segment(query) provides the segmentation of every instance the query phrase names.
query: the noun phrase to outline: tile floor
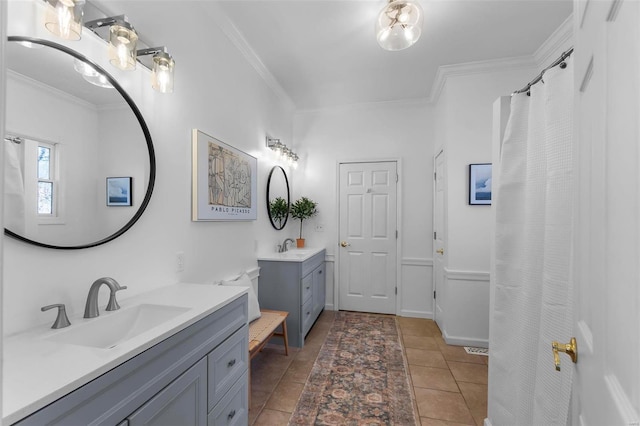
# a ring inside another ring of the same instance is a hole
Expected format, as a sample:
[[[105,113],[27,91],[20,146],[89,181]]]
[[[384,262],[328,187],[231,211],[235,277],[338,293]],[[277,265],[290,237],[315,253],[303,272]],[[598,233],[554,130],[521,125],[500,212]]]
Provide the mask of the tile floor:
[[[486,416],[488,357],[467,354],[463,347],[450,346],[445,343],[436,324],[430,320],[398,317],[409,366],[417,408],[422,426],[471,425],[482,425]],[[319,351],[331,326],[334,312],[324,311],[308,335],[303,349],[291,348],[289,356],[285,358],[282,346],[270,344],[252,360],[252,388],[249,424],[271,426],[286,425],[299,397]]]

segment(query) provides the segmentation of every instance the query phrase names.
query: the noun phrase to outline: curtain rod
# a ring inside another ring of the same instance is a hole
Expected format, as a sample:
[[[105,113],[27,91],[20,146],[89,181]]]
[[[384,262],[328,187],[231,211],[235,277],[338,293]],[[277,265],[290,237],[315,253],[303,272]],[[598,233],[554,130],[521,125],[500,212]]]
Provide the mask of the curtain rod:
[[[20,137],[6,136],[5,135],[4,140],[7,141],[12,142],[16,144],[20,144],[23,142],[23,138]]]
[[[513,92],[513,94],[523,93],[524,92],[528,92],[532,86],[542,80],[544,73],[548,70],[556,66],[564,61],[564,60],[571,55],[574,49],[572,46],[571,48],[564,52],[562,54],[559,58],[550,65],[542,70],[538,75],[523,88],[519,90]]]

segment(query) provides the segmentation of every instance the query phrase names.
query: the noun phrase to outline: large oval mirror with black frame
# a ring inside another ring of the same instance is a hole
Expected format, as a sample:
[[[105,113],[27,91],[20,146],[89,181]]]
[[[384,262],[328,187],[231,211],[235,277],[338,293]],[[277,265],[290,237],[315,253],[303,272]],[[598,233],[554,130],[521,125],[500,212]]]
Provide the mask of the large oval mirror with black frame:
[[[50,41],[25,37],[10,36],[6,45],[5,61],[7,70],[5,155],[5,234],[30,244],[55,249],[82,249],[104,244],[123,234],[140,218],[149,203],[154,185],[156,170],[154,150],[149,130],[138,108],[119,83],[102,68],[81,54],[67,47]]]
[[[266,196],[267,210],[271,224],[277,230],[282,230],[286,224],[288,219],[290,206],[290,193],[288,179],[285,170],[280,166],[274,166],[271,170],[268,177]]]

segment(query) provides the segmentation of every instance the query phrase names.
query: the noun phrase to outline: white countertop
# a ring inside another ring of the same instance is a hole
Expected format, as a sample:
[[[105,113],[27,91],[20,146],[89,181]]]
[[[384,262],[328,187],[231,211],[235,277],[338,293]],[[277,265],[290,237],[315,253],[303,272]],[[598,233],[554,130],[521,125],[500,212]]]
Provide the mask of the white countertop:
[[[266,253],[262,253],[257,256],[257,260],[270,261],[299,262],[303,262],[308,259],[321,252],[325,248],[305,248],[303,249],[291,249],[285,252],[280,253],[275,251]]]
[[[180,283],[119,300],[122,309],[142,303],[189,308],[189,310],[112,348],[104,349],[60,343],[49,340],[52,335],[92,320],[80,317],[70,317],[71,326],[60,330],[53,330],[44,326],[7,338],[3,342],[3,424],[11,424],[47,405],[194,323],[246,293],[247,289],[243,287]],[[100,317],[106,317],[119,311],[107,312],[100,306]]]

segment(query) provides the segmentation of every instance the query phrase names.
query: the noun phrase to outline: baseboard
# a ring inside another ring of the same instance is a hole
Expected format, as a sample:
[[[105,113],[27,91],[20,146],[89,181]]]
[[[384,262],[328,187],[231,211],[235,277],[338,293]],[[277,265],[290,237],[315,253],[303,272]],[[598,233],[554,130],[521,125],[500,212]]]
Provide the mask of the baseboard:
[[[398,316],[404,317],[417,318],[429,319],[433,320],[433,313],[431,312],[418,311],[408,310],[401,310]]]
[[[325,310],[332,311],[336,310],[335,309],[335,308],[334,304],[325,304]]]
[[[485,339],[468,338],[464,337],[456,336],[452,336],[448,335],[445,331],[442,332],[443,338],[448,345],[465,346],[472,346],[476,347],[489,348],[489,341]]]
[[[484,426],[492,426],[492,424],[490,420],[488,419],[490,418],[485,418],[484,421]]]

